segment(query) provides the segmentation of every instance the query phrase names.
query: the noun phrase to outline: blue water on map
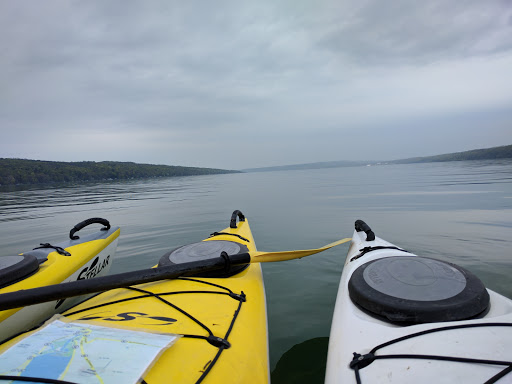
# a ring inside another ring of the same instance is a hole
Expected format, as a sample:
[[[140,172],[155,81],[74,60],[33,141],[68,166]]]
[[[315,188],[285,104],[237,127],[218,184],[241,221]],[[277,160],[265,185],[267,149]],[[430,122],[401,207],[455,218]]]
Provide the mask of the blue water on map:
[[[46,378],[58,379],[59,377],[65,369],[69,362],[71,357],[71,351],[66,351],[63,353],[46,353],[42,355],[36,356],[28,365],[25,369],[23,373],[24,376],[33,377],[40,377],[42,372],[44,372]]]

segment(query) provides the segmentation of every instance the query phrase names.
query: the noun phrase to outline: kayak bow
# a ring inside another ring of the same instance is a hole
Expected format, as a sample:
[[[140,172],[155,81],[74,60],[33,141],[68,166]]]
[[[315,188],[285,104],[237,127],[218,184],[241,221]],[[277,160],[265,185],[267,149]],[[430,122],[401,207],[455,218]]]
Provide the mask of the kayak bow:
[[[426,383],[481,383],[510,382],[512,377],[512,301],[486,288],[476,276],[462,267],[441,260],[417,256],[377,237],[366,223],[358,220],[341,277],[331,330],[326,371],[326,383]]]
[[[118,238],[120,231],[119,227],[111,228],[107,220],[99,218],[92,218],[75,225],[70,232],[70,240],[52,244],[45,243],[31,251],[18,255],[0,257],[0,295],[15,295],[19,292],[49,285],[79,280],[84,281],[94,277],[106,275],[109,271],[115,256]],[[0,341],[40,324],[51,316],[72,306],[85,297],[66,300],[62,300],[20,308],[20,305],[9,308],[4,308],[0,312]],[[104,225],[102,230],[79,237],[75,233],[87,226],[96,223]]]

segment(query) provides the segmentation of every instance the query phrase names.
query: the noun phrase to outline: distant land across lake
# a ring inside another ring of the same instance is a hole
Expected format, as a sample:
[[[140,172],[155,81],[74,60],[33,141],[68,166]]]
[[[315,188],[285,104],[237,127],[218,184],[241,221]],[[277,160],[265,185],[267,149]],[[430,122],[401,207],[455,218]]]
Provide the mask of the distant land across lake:
[[[0,186],[13,185],[44,184],[72,182],[76,183],[94,181],[138,179],[161,177],[167,177],[205,175],[247,172],[260,172],[294,170],[316,169],[361,166],[381,164],[396,164],[417,163],[499,159],[512,158],[512,145],[425,157],[419,157],[388,161],[343,161],[321,162],[247,169],[241,170],[229,170],[210,168],[141,164],[130,162],[116,162],[110,161],[96,162],[92,161],[76,162],[60,162],[22,159],[0,158]]]
[[[262,172],[277,171],[296,170],[317,169],[328,168],[349,167],[382,164],[401,164],[416,163],[441,162],[475,160],[487,160],[512,158],[512,144],[506,146],[502,146],[484,149],[477,149],[468,151],[445,154],[425,157],[419,157],[387,161],[377,161],[373,160],[363,161],[341,161],[321,162],[300,164],[268,167],[243,169],[242,172]]]
[[[81,162],[60,162],[18,159],[10,159],[2,158],[0,162],[0,185],[44,184],[55,183],[115,180],[142,179],[147,178],[204,175],[234,173],[239,173],[240,171],[193,167],[141,164],[129,162],[112,162],[108,161],[100,162],[87,161]]]

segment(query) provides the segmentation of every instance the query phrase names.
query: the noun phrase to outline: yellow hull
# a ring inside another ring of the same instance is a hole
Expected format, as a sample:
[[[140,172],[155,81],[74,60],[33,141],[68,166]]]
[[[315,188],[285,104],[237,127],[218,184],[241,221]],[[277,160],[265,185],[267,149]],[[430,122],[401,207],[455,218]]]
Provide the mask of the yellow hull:
[[[71,255],[67,256],[50,249],[32,251],[20,255],[37,254],[48,259],[41,263],[36,272],[20,281],[11,284],[1,289],[0,294],[14,292],[86,278],[107,275],[115,255],[120,229],[115,228],[108,231],[98,232],[80,239],[67,241],[64,249]],[[21,308],[0,311],[0,341],[5,340],[19,333],[38,325],[55,314],[72,306],[85,297],[76,298],[33,305]]]
[[[173,280],[166,280],[113,290],[100,294],[78,305],[63,313],[67,320],[79,323],[91,323],[102,326],[149,332],[168,333],[183,335],[169,348],[164,351],[144,375],[141,382],[149,384],[168,383],[269,383],[268,343],[265,293],[260,264],[249,264],[246,269],[227,278],[184,277]],[[250,251],[257,250],[247,221],[241,221],[236,228],[227,228],[215,236],[203,241],[216,243],[207,245],[214,247],[227,241],[242,244]],[[0,353],[21,339],[19,338],[1,346]]]

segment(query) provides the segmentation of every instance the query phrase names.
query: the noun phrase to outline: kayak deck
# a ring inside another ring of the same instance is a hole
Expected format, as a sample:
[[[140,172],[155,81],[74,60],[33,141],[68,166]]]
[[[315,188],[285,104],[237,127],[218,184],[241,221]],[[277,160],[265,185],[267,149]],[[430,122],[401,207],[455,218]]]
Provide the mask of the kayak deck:
[[[112,328],[155,333],[181,335],[172,346],[163,351],[142,377],[144,383],[150,384],[176,382],[181,383],[269,383],[269,372],[266,303],[262,273],[260,264],[249,264],[246,268],[230,277],[182,277],[172,280],[165,280],[116,289],[101,293],[63,313],[67,320],[79,324],[92,324]],[[244,220],[233,228],[229,227],[198,244],[208,242],[214,247],[223,242],[234,242],[242,244],[251,251],[257,251],[248,221]],[[18,338],[0,347],[1,354],[22,338]],[[133,382],[139,382],[137,376]]]
[[[104,293],[74,308],[72,313],[63,314],[71,320],[93,320],[100,325],[121,325],[136,329],[185,335],[163,354],[144,378],[148,384],[174,382],[235,383],[244,382],[267,383],[269,372],[267,334],[266,305],[261,265],[252,263],[243,271],[228,278],[181,278],[174,280],[145,284]],[[231,241],[243,243],[251,250],[257,250],[247,221],[239,222],[236,229],[226,228],[218,235],[204,241]],[[249,241],[242,240],[239,236]]]
[[[116,253],[117,244],[120,231],[119,227],[112,228],[108,225],[109,229],[100,231],[78,238],[58,243],[53,246],[49,244],[43,247],[21,254],[34,259],[39,263],[37,270],[19,281],[15,282],[0,289],[0,294],[20,291],[55,284],[106,275],[109,271]],[[65,310],[85,298],[79,297],[18,308],[0,311],[0,341],[38,325],[56,313]]]
[[[91,321],[99,325],[128,327],[134,330],[165,332],[183,335],[172,347],[165,351],[144,379],[148,383],[181,382],[246,382],[267,382],[268,372],[266,316],[264,318],[265,298],[261,283],[261,266],[252,265],[234,278],[223,279],[203,278],[181,278],[171,282],[145,284],[126,289],[120,289],[100,295],[74,308],[72,312],[63,314],[70,320]]]
[[[473,383],[483,383],[492,378],[498,380],[501,372],[512,364],[512,301],[488,289],[490,306],[488,310],[476,318],[466,320],[412,324],[400,324],[375,315],[355,304],[348,294],[350,280],[357,269],[376,260],[394,257],[417,257],[417,256],[377,237],[373,240],[367,241],[365,232],[355,230],[340,282],[331,331],[326,374],[326,383],[452,383],[456,382]],[[510,382],[512,378],[510,375],[496,382]],[[494,363],[485,363],[481,360],[488,360]]]

